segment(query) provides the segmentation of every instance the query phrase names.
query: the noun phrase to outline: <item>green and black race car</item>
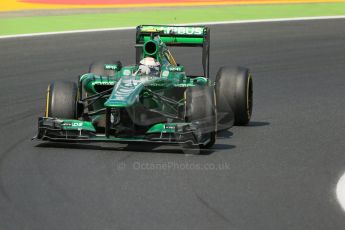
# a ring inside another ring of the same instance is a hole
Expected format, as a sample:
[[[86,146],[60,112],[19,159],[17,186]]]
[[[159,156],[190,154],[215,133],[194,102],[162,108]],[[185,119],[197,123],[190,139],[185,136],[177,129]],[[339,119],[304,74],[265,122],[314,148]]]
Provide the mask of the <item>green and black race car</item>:
[[[215,144],[217,132],[229,128],[233,125],[246,125],[250,121],[253,101],[253,86],[252,77],[248,69],[240,67],[235,68],[221,67],[213,81],[209,77],[210,29],[203,26],[175,26],[143,25],[137,27],[136,36],[136,65],[122,66],[121,62],[107,63],[95,63],[90,66],[89,72],[79,77],[78,82],[56,81],[48,85],[45,116],[39,118],[37,139],[49,141],[78,142],[148,142],[164,144],[181,144],[185,146],[197,146],[201,148],[210,148]],[[187,76],[184,66],[177,64],[169,50],[168,46],[191,47],[202,47],[202,56],[203,76]]]

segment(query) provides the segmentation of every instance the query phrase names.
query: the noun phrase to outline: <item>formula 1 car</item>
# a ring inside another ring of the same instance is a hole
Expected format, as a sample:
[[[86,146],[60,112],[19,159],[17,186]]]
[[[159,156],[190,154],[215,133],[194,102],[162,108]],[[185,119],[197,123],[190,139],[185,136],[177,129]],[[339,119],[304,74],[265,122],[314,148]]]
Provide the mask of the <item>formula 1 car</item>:
[[[90,65],[89,72],[80,76],[77,83],[68,81],[55,81],[49,85],[47,91],[45,116],[38,119],[38,132],[36,139],[51,141],[76,142],[107,142],[142,143],[146,142],[164,144],[178,144],[203,148],[210,148],[215,144],[217,131],[228,129],[234,125],[246,125],[250,120],[252,111],[253,95],[253,81],[249,69],[241,67],[233,68],[221,67],[213,81],[209,75],[210,29],[203,26],[175,26],[143,25],[136,28],[136,65],[122,66],[121,62],[105,63],[94,63]],[[202,47],[203,76],[187,76],[183,65],[177,64],[168,47],[170,46],[189,47]]]

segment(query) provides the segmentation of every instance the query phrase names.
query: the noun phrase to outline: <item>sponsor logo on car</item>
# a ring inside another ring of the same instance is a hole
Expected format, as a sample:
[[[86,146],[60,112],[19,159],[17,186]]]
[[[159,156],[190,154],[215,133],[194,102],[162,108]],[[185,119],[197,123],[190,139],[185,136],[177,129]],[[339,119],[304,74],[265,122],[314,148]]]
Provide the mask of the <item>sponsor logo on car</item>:
[[[170,27],[143,27],[142,30],[143,32],[162,31],[165,33],[163,34],[168,34],[187,35],[202,35],[204,30],[204,28],[202,27],[172,27],[168,26]]]

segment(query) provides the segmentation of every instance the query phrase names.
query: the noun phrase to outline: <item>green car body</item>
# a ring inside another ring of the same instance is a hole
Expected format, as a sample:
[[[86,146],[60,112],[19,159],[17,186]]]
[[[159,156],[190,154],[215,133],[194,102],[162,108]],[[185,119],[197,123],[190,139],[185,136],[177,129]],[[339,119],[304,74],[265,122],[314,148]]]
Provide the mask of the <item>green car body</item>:
[[[53,83],[48,87],[46,111],[44,116],[39,118],[39,125],[37,139],[52,141],[77,142],[92,142],[97,141],[108,142],[143,142],[196,145],[207,148],[212,146],[215,142],[215,137],[219,123],[221,111],[216,108],[217,101],[220,96],[216,94],[216,82],[209,80],[209,58],[210,36],[209,28],[201,26],[170,26],[138,26],[136,33],[136,65],[122,66],[121,62],[109,63],[96,63],[90,66],[90,72],[80,76],[77,83]],[[202,47],[202,56],[203,76],[187,76],[184,66],[177,64],[169,50],[168,46],[193,47]],[[146,57],[152,57],[160,63],[159,73],[154,75],[148,74],[140,74],[140,60]],[[226,128],[231,127],[234,121],[234,114],[231,108],[225,110],[227,123]]]

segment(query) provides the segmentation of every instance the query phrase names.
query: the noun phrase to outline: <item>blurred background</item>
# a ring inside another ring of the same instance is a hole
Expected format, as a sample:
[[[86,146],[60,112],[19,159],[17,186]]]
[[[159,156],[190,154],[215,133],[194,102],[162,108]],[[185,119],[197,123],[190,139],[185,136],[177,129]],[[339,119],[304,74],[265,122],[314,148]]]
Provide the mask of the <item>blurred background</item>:
[[[324,0],[177,0],[173,1],[165,0],[131,0],[127,1],[121,0],[2,0],[0,3],[0,36],[20,34],[50,32],[97,29],[123,27],[133,27],[139,24],[175,24],[196,23],[243,20],[282,18],[326,16],[344,15],[345,11],[345,0],[334,0],[330,1]]]

